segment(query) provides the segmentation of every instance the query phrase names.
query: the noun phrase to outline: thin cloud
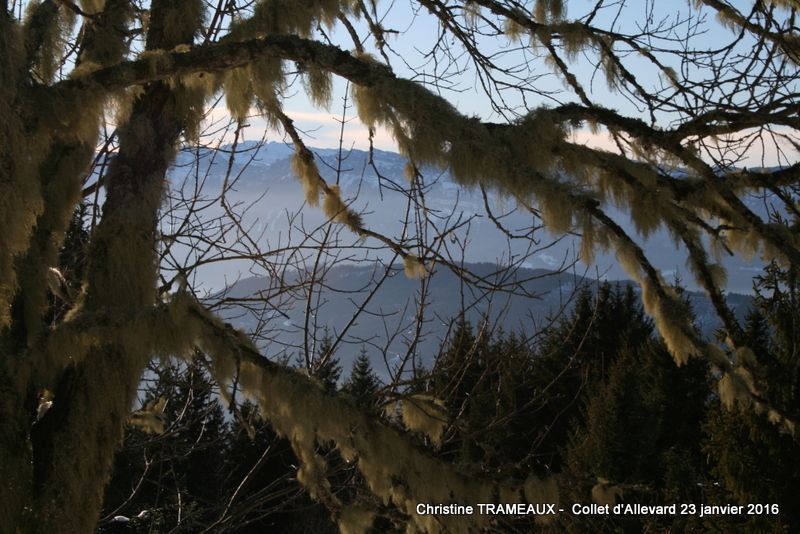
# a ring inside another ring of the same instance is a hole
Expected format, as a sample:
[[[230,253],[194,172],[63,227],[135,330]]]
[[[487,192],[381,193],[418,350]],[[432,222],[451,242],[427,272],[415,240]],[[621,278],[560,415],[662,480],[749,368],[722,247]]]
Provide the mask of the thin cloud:
[[[369,148],[369,129],[354,115],[345,116],[344,130],[342,132],[341,117],[328,112],[289,111],[285,113],[294,121],[296,127],[306,138],[308,145],[323,148],[335,148],[339,146],[340,135],[344,146],[365,150]],[[241,133],[244,139],[259,140],[266,134],[267,138],[274,137],[283,138],[283,132],[270,129],[265,120],[260,117],[256,109],[252,109],[246,122],[247,126]],[[397,151],[397,146],[391,134],[385,128],[376,128],[373,137],[373,147],[384,150]],[[231,119],[227,108],[217,106],[208,110],[206,123],[220,125]],[[233,142],[234,130],[219,132],[223,144]]]
[[[342,117],[330,112],[316,111],[290,110],[285,113],[295,121],[295,126],[304,134],[308,145],[321,148],[337,148],[341,135],[344,148],[369,149],[369,129],[354,115],[345,115],[343,132],[341,123]],[[717,140],[708,139],[705,144],[706,151],[713,153],[715,159],[724,158],[726,146],[744,155],[733,163],[738,166],[756,167],[786,164],[789,158],[796,156],[797,151],[787,139],[779,137],[790,133],[776,128],[776,136],[763,135],[763,143],[759,142],[745,144],[749,132],[736,133]],[[618,147],[607,131],[593,132],[587,129],[578,129],[571,134],[571,142],[614,153],[620,152]],[[266,135],[267,139],[283,138],[283,132],[269,129],[267,124],[259,115],[256,109],[252,109],[242,136],[248,140],[260,140]],[[396,151],[398,147],[391,133],[384,128],[377,128],[373,136],[373,146],[378,149]],[[206,123],[219,126],[230,120],[230,115],[226,107],[217,106],[208,110]],[[234,128],[218,133],[223,144],[233,142]]]
[[[772,134],[752,130],[739,132],[717,138],[705,138],[702,143],[703,147],[702,153],[705,160],[711,162],[712,158],[716,161],[726,161],[738,167],[766,167],[790,164],[797,155],[797,148],[786,138],[793,133],[787,128],[774,128]],[[570,140],[574,143],[597,149],[619,154],[619,148],[607,131],[593,132],[587,129],[580,129],[573,132]]]

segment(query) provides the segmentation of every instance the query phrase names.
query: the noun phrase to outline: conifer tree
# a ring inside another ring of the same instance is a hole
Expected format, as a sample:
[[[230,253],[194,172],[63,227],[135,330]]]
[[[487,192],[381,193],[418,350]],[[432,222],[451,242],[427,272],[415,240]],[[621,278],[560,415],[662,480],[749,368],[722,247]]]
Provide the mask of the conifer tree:
[[[128,427],[122,448],[115,458],[114,475],[107,490],[104,508],[107,514],[135,518],[133,525],[136,532],[173,529],[196,530],[208,525],[221,504],[219,500],[223,492],[224,467],[228,445],[228,427],[212,383],[199,357],[184,365],[175,365],[165,368],[145,394],[144,405],[153,405],[163,398],[164,408],[159,417],[163,422],[163,428],[141,430],[137,427]]]
[[[563,455],[571,429],[581,418],[585,403],[607,380],[610,372],[623,349],[637,350],[647,342],[652,334],[652,324],[646,317],[631,288],[624,288],[605,282],[593,293],[589,287],[581,288],[571,315],[561,321],[546,334],[535,359],[533,373],[537,381],[537,395],[543,398],[538,421],[539,434],[535,440],[539,464],[558,470],[562,467]]]
[[[98,529],[103,533],[127,532],[200,531],[207,529],[242,533],[271,531],[286,532],[302,532],[305,527],[321,532],[335,529],[325,509],[311,500],[295,479],[297,459],[288,440],[280,438],[259,414],[257,406],[248,401],[242,403],[235,418],[228,424],[223,420],[221,400],[214,392],[198,359],[187,365],[174,365],[164,368],[144,393],[145,405],[162,398],[167,400],[163,414],[164,428],[161,434],[146,433],[137,426],[128,425],[123,445],[116,456],[114,474],[106,491],[104,517]]]
[[[565,456],[567,471],[576,483],[571,492],[571,499],[587,493],[600,479],[614,482],[622,491],[623,502],[658,505],[667,502],[702,502],[703,496],[699,489],[704,480],[704,468],[700,449],[702,425],[707,403],[708,380],[706,368],[698,361],[679,368],[674,366],[666,349],[657,339],[651,339],[642,344],[622,347],[608,373],[608,378],[585,400],[585,420],[575,421]],[[610,522],[629,530],[645,530],[649,528],[688,528],[683,518],[661,517],[615,518]],[[597,520],[588,522],[598,528]]]
[[[353,397],[358,405],[367,409],[375,409],[379,400],[377,394],[380,387],[380,383],[373,370],[369,355],[367,351],[366,347],[362,346],[360,353],[353,363],[349,377],[343,386],[342,390]]]
[[[473,471],[486,471],[525,478],[537,466],[531,457],[531,443],[540,422],[537,413],[541,406],[535,395],[537,377],[534,371],[533,352],[520,336],[499,329],[491,339],[476,338],[470,323],[462,318],[457,323],[450,340],[442,348],[429,378],[433,395],[443,400],[454,421],[453,429],[439,451],[444,457],[452,458],[464,468]]]
[[[208,525],[240,534],[255,534],[263,532],[335,532],[336,528],[324,507],[312,500],[295,479],[297,459],[293,452],[289,441],[277,435],[268,422],[261,416],[257,406],[246,400],[239,409],[239,414],[231,424],[229,447],[225,454],[224,467],[227,473],[224,490],[218,497],[217,518]]]
[[[800,446],[791,436],[773,427],[766,414],[752,413],[740,405],[740,412],[725,410],[724,399],[714,399],[709,408],[704,451],[708,459],[710,496],[714,502],[767,503],[778,505],[780,513],[731,518],[726,521],[728,528],[767,532],[790,531],[800,527],[800,516],[792,503],[800,492],[800,472],[792,459],[800,455]],[[741,358],[755,358],[765,372],[771,397],[789,413],[800,415],[800,352],[798,348],[800,317],[798,302],[799,288],[796,272],[771,263],[756,281],[754,307],[747,316],[744,333],[753,349],[753,353],[742,353]]]
[[[485,370],[483,365],[487,343],[485,337],[476,338],[472,325],[463,314],[458,317],[449,339],[442,348],[429,377],[430,393],[436,398],[442,399],[447,413],[460,414],[460,423],[466,426],[473,420],[471,396],[475,393]],[[469,464],[474,444],[466,428],[462,428],[453,439],[442,446],[442,454]]]
[[[506,334],[500,329],[489,342],[481,345],[478,359],[473,364],[473,372],[478,378],[470,390],[464,391],[463,411],[458,426],[461,449],[460,454],[462,463],[474,469],[479,466],[483,470],[521,477],[533,472],[535,465],[531,460],[531,440],[538,422],[536,412],[540,406],[535,397],[536,378],[533,369],[533,352],[514,333]]]
[[[311,375],[320,381],[328,391],[333,392],[337,391],[342,371],[339,359],[334,352],[333,345],[333,339],[327,327],[326,326],[323,336],[318,345],[316,355],[312,363]]]

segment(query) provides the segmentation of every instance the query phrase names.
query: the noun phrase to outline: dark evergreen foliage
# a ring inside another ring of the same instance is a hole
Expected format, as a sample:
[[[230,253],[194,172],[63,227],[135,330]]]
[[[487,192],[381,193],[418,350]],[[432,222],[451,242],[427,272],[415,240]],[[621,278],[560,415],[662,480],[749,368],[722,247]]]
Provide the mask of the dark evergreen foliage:
[[[729,529],[756,532],[792,532],[800,530],[800,509],[796,506],[800,493],[800,444],[790,436],[783,433],[769,421],[767,415],[754,413],[750,410],[726,410],[715,398],[709,406],[704,451],[708,459],[709,477],[715,491],[709,496],[715,502],[778,504],[780,515],[759,515],[729,518],[724,522]],[[800,415],[800,310],[798,303],[800,285],[795,272],[782,269],[772,263],[755,283],[755,307],[747,317],[745,334],[758,362],[766,374],[770,399],[793,417]]]
[[[477,329],[461,317],[430,372],[420,372],[408,391],[433,395],[444,402],[450,425],[441,446],[430,451],[467,472],[523,480],[532,474],[561,473],[561,502],[588,502],[597,481],[608,481],[620,489],[619,502],[655,505],[676,503],[713,504],[742,503],[779,504],[781,516],[646,516],[605,518],[561,516],[553,529],[580,532],[697,531],[788,532],[800,526],[793,502],[800,493],[797,444],[768,421],[764,414],[724,410],[708,388],[715,374],[699,359],[677,368],[630,287],[606,284],[580,291],[572,313],[542,334],[542,341],[534,347],[518,334],[499,331],[490,337],[485,323]],[[183,367],[170,366],[152,381],[144,400],[168,399],[165,411],[167,429],[163,435],[148,435],[130,426],[107,493],[102,532],[145,532],[169,530],[179,524],[179,531],[270,532],[336,532],[328,510],[310,500],[295,481],[297,461],[287,441],[277,436],[248,401],[240,403],[235,413],[228,416],[199,359]],[[769,381],[771,401],[795,416],[799,415],[797,329],[800,319],[796,301],[798,283],[787,272],[772,266],[758,282],[754,308],[745,321],[745,335]],[[328,464],[328,479],[341,502],[381,510],[375,524],[387,531],[402,525],[402,518],[376,501],[355,469],[327,444],[319,444]],[[364,409],[378,413],[380,385],[366,348],[362,348],[340,390]],[[330,392],[336,392],[342,370],[326,333],[318,348],[312,373]],[[501,517],[497,523],[499,530],[531,529],[531,518]],[[113,515],[125,515],[129,523],[111,523]]]
[[[583,287],[578,296],[572,314],[545,334],[544,340],[537,349],[533,372],[537,385],[536,394],[541,400],[541,408],[537,411],[538,433],[535,438],[535,460],[538,467],[558,471],[562,470],[564,447],[576,420],[580,418],[587,399],[596,393],[599,386],[607,380],[609,372],[623,348],[635,350],[647,342],[653,335],[653,325],[644,313],[638,299],[631,286],[624,287],[603,283],[593,292],[590,287]]]
[[[332,392],[337,390],[342,371],[339,359],[334,352],[333,339],[329,331],[326,327],[322,338],[319,343],[315,356],[312,361],[311,375],[320,380],[326,389]]]
[[[207,528],[214,532],[256,533],[267,532],[337,532],[326,510],[307,496],[295,479],[298,462],[287,440],[278,437],[267,422],[260,417],[256,406],[245,400],[234,417],[225,414],[222,401],[204,369],[203,360],[199,355],[187,365],[175,364],[163,367],[163,371],[151,380],[144,397],[145,403],[164,397],[167,401],[164,411],[165,428],[163,434],[147,434],[133,426],[128,426],[124,444],[116,456],[114,474],[107,488],[104,510],[105,517],[99,525],[99,532],[167,532],[177,528],[176,532],[200,532]]]
[[[661,342],[653,339],[635,348],[623,348],[608,373],[608,378],[587,401],[584,420],[576,423],[566,451],[567,472],[573,477],[574,483],[570,488],[570,499],[580,501],[582,496],[590,495],[592,486],[599,480],[608,480],[623,488],[622,502],[655,505],[671,503],[698,503],[702,501],[703,464],[701,450],[701,425],[705,408],[708,389],[705,366],[695,360],[678,369]],[[651,528],[684,527],[683,518],[616,518],[612,521],[631,531]]]
[[[165,429],[164,434],[148,434],[129,426],[124,445],[116,456],[114,475],[108,487],[105,507],[106,513],[136,518],[133,522],[137,529],[165,528],[180,523],[187,529],[198,528],[212,520],[210,513],[213,504],[221,492],[228,427],[210,381],[199,358],[195,358],[186,366],[166,366],[145,393],[145,401],[152,402],[162,398],[166,400],[163,414]]]
[[[799,494],[800,473],[790,466],[798,455],[797,445],[762,415],[725,411],[708,391],[714,375],[705,363],[695,359],[678,368],[655,332],[632,288],[603,284],[594,292],[587,288],[580,292],[572,313],[544,334],[544,341],[535,348],[519,342],[518,336],[501,333],[490,340],[481,337],[467,321],[460,320],[427,381],[437,396],[444,400],[455,423],[439,453],[467,469],[523,478],[532,473],[561,472],[563,476],[562,502],[587,502],[597,481],[606,480],[622,489],[620,502],[657,505],[674,503],[715,504],[780,503],[781,520],[765,516],[736,519],[720,516],[702,519],[695,515],[679,517],[586,518],[562,517],[557,528],[583,532],[644,531],[788,531],[797,525],[791,501]],[[760,289],[756,309],[747,319],[746,337],[753,346],[763,347],[759,360],[770,375],[772,402],[797,411],[796,386],[796,336],[791,328],[800,322],[785,272],[777,285],[774,279],[780,271],[771,271],[761,285],[772,288],[768,299]],[[507,528],[525,528],[512,519]]]
[[[375,410],[378,405],[378,400],[377,396],[380,386],[380,382],[375,373],[372,367],[368,353],[365,347],[362,347],[358,357],[354,362],[349,377],[342,387],[342,390],[353,397],[357,405],[371,411]]]

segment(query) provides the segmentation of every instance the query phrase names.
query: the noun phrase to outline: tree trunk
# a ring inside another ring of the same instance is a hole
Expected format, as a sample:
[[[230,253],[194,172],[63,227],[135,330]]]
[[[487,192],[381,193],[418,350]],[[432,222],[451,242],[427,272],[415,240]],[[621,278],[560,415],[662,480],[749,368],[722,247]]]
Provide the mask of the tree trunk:
[[[114,451],[122,439],[124,427],[142,371],[150,356],[148,343],[121,333],[117,338],[94,350],[62,376],[56,391],[53,407],[32,431],[37,524],[32,530],[38,532],[92,532],[101,511],[104,487],[110,475]],[[164,83],[150,86],[136,104],[129,122],[120,134],[120,150],[106,176],[107,194],[103,216],[91,246],[87,290],[81,313],[109,311],[125,314],[139,312],[154,304],[156,295],[156,221],[164,186],[164,176],[181,129],[174,94]]]
[[[2,339],[3,365],[0,371],[0,470],[2,480],[0,527],[1,532],[70,533],[94,532],[102,509],[104,489],[111,472],[115,449],[119,445],[142,372],[152,354],[150,341],[129,333],[125,323],[58,376],[52,408],[38,421],[34,422],[38,387],[36,376],[27,381],[7,371],[14,368],[9,362],[34,358],[28,325],[37,325],[35,314],[22,304],[15,320],[18,329],[6,329]],[[102,218],[91,239],[84,296],[71,314],[75,317],[100,313],[128,317],[145,312],[157,301],[157,220],[165,184],[165,176],[184,124],[184,116],[192,104],[180,88],[159,82],[148,85],[135,102],[128,122],[119,129],[119,150],[105,177],[106,195]],[[151,22],[147,39],[147,50],[157,50],[191,42],[196,28],[168,29],[163,21],[172,20],[197,0],[183,0],[179,2],[152,1]],[[33,240],[46,241],[48,236],[34,233]],[[22,285],[18,297],[26,298],[29,294]],[[39,233],[49,231],[40,224]]]

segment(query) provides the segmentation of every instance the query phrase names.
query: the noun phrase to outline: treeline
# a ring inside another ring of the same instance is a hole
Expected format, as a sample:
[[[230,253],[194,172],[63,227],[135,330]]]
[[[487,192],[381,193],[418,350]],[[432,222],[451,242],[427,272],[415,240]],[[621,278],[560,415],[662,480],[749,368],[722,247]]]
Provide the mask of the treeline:
[[[421,434],[415,436],[422,446],[471,474],[523,480],[531,474],[560,474],[561,503],[591,502],[593,490],[604,486],[606,499],[642,504],[778,504],[779,514],[709,516],[579,517],[563,514],[544,530],[584,532],[692,531],[717,532],[800,532],[800,446],[768,421],[766,415],[723,407],[714,390],[715,371],[696,360],[678,368],[657,336],[632,287],[604,284],[593,291],[582,289],[570,314],[531,340],[525,333],[487,333],[488,326],[459,321],[431,370],[420,370],[403,392],[387,392],[372,369],[368,352],[363,348],[345,380],[328,338],[321,344],[314,373],[322,387],[350,396],[353,402],[399,426],[391,408],[398,395],[423,395],[443,406],[445,425],[439,444]],[[101,532],[337,532],[325,509],[308,498],[294,479],[298,463],[286,441],[277,437],[252,404],[220,396],[206,374],[201,354],[189,365],[171,366],[150,379],[145,395],[150,407],[164,398],[163,432],[152,434],[129,425],[108,490]],[[765,375],[770,400],[796,420],[800,414],[800,377],[798,283],[793,275],[772,265],[756,280],[753,307],[745,322],[745,337]],[[375,531],[403,531],[403,517],[372,498],[354,467],[341,459],[329,444],[318,444],[327,456],[331,486],[344,504],[360,503],[380,511]],[[498,532],[531,531],[532,518],[498,517]]]

